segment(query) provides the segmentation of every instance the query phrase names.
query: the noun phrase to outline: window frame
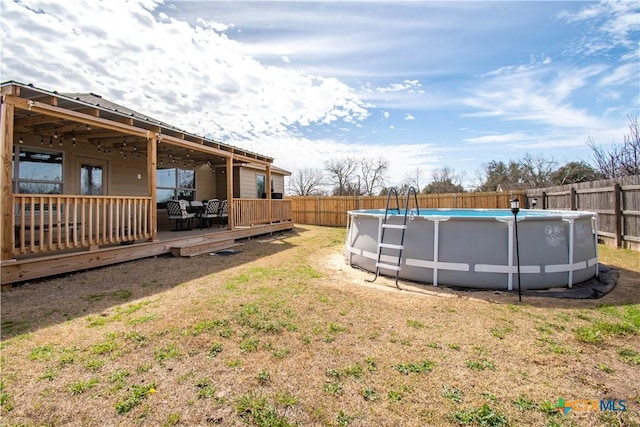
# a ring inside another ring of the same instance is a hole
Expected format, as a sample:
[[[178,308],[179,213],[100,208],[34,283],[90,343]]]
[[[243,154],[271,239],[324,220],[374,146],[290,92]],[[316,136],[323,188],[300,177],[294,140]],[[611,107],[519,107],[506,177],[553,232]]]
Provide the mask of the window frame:
[[[30,146],[14,146],[13,149],[12,181],[13,185],[13,192],[16,194],[37,194],[60,195],[64,195],[65,183],[65,153],[62,151]],[[38,153],[50,155],[60,155],[60,180],[30,179],[20,178],[20,169],[21,161],[20,154],[24,151],[32,151]],[[59,185],[59,193],[25,193],[21,192],[21,183],[32,184]]]
[[[187,169],[176,167],[157,167],[156,174],[160,171],[173,170],[175,175],[174,180],[174,187],[156,185],[156,198],[160,190],[169,190],[173,192],[173,199],[181,198],[190,201],[197,200],[196,194],[197,171],[192,169]],[[180,186],[180,171],[187,171],[193,174],[193,187],[186,187]],[[157,201],[156,205],[158,209],[162,209],[166,208],[166,201],[162,202]],[[179,195],[183,192],[190,192],[193,196],[190,198]]]
[[[267,193],[266,192],[266,175],[260,174],[256,174],[256,198],[261,199],[263,194]]]

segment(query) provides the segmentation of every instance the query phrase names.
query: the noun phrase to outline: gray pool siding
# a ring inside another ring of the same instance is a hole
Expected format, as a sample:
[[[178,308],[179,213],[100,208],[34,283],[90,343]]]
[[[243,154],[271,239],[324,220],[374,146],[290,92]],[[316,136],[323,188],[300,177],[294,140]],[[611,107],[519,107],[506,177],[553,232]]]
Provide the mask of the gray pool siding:
[[[399,278],[444,286],[507,290],[517,289],[517,270],[514,221],[512,216],[488,217],[455,217],[437,211],[435,215],[416,216],[408,218]],[[524,217],[518,218],[518,236],[522,289],[542,289],[571,286],[594,277],[597,273],[597,240],[595,234],[596,214],[585,212],[566,212],[550,211],[548,216]],[[382,215],[352,211],[350,215],[350,224],[347,236],[346,252],[351,264],[375,273],[378,242]],[[400,244],[400,230],[385,229],[385,243]],[[397,251],[390,249],[382,249],[382,261],[391,264],[397,264]],[[387,223],[402,224],[403,216],[390,217]],[[384,275],[395,276],[395,271],[381,268],[380,273]]]

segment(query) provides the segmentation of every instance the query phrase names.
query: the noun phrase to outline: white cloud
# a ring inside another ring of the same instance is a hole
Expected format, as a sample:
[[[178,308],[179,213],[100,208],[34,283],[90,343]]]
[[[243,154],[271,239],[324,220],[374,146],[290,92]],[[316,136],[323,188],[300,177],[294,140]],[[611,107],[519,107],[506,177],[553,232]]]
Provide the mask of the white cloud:
[[[617,67],[610,73],[606,75],[601,79],[599,83],[603,86],[607,86],[623,84],[635,84],[637,87],[638,81],[638,74],[640,65],[636,62],[637,63],[630,63],[621,65]]]
[[[404,120],[409,121],[415,120],[415,117],[412,115],[408,113],[406,113],[404,119]]]
[[[618,46],[637,48],[637,36],[640,19],[640,7],[637,1],[617,0],[604,0],[584,8],[577,13],[563,12],[559,16],[569,22],[588,22],[595,26],[595,30],[584,35],[584,40],[581,41],[579,50],[591,54],[606,50],[610,50]]]
[[[136,108],[141,112],[196,133],[209,134],[218,139],[257,138],[267,135],[282,135],[292,127],[335,122],[357,123],[369,115],[368,108],[348,86],[336,79],[300,73],[294,70],[264,65],[244,54],[242,45],[223,34],[230,26],[200,19],[194,28],[183,21],[163,16],[157,20],[152,13],[158,2],[153,1],[123,2],[119,1],[101,2],[67,1],[63,6],[55,1],[27,1],[18,3],[3,0],[2,33],[12,37],[3,37],[2,75],[7,79],[31,82],[41,87],[62,92],[96,92],[113,101]]]
[[[398,83],[392,83],[384,87],[377,87],[369,89],[370,90],[380,94],[383,94],[389,92],[397,92],[420,93],[425,93],[421,88],[422,87],[421,83],[417,80],[405,80],[404,82]]]
[[[473,144],[501,144],[513,142],[521,142],[524,140],[530,140],[531,138],[525,134],[519,133],[510,133],[506,134],[495,134],[483,136],[481,137],[467,138],[462,141]]]
[[[501,117],[507,120],[521,120],[559,127],[579,127],[587,129],[602,126],[601,119],[593,116],[583,109],[571,106],[571,98],[577,90],[583,88],[592,80],[602,75],[608,67],[595,65],[578,68],[547,67],[544,63],[521,66],[506,66],[484,75],[471,90],[472,95],[463,101],[466,105],[483,111],[476,113],[471,113],[470,116]]]

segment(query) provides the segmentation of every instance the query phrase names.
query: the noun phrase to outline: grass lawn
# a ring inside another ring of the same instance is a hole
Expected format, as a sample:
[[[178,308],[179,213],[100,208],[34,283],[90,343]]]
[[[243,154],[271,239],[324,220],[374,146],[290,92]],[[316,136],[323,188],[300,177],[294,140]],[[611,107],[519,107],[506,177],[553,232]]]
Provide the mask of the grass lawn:
[[[233,256],[206,255],[190,258],[157,257],[30,283],[2,293],[2,326],[0,399],[2,426],[88,425],[361,426],[546,426],[640,426],[640,252],[600,247],[600,262],[619,268],[619,282],[612,292],[598,300],[568,300],[525,296],[521,304],[511,292],[462,292],[403,282],[403,291],[396,290],[393,280],[381,276],[375,284],[364,282],[373,275],[348,267],[342,254],[345,229],[299,226],[291,232],[246,241]],[[626,411],[580,410],[602,400]],[[560,401],[583,405],[565,415],[556,409]]]

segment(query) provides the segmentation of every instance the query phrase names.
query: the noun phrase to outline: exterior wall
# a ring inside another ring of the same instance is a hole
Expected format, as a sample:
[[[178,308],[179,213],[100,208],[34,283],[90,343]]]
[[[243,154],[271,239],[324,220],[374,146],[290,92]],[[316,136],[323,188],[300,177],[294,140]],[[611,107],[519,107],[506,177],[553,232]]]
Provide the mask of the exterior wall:
[[[239,168],[239,172],[240,180],[239,178],[240,190],[240,198],[258,198],[257,192],[256,179],[258,172],[254,170],[246,168]]]
[[[97,151],[96,146],[80,140],[76,141],[76,147],[72,146],[71,141],[64,141],[63,146],[55,143],[50,148],[47,140],[42,146],[39,139],[32,136],[25,135],[23,145],[15,141],[15,147],[20,146],[62,152],[63,156],[63,190],[64,194],[80,195],[80,165],[86,162],[104,165],[106,169],[105,183],[105,195],[132,196],[147,196],[147,169],[146,157],[139,158],[134,155],[129,155],[126,159],[115,149],[110,155]],[[217,166],[213,170],[204,166],[196,169],[196,197],[200,200],[215,198],[226,199],[226,172],[224,167]],[[234,168],[234,198],[258,198],[256,185],[257,175],[266,175],[266,171],[244,167]],[[275,192],[284,193],[284,176],[272,172],[273,187]]]
[[[214,194],[215,198],[222,199],[227,199],[226,176],[226,171],[223,166],[219,166],[215,168],[215,190]]]
[[[266,171],[243,167],[240,167],[238,175],[239,179],[239,198],[261,198],[257,193],[257,178],[260,174],[266,177]],[[284,193],[284,176],[272,172],[271,176],[273,183],[273,191],[279,193]]]
[[[206,200],[214,198],[219,198],[218,195],[216,183],[217,182],[215,170],[214,172],[211,168],[205,166],[196,169],[196,197],[200,200]]]
[[[16,150],[20,146],[59,152],[63,152],[63,194],[80,195],[80,165],[88,162],[102,165],[107,169],[104,179],[105,195],[134,196],[147,196],[147,181],[146,158],[138,158],[134,156],[130,156],[126,159],[116,151],[110,155],[97,152],[96,146],[78,140],[73,148],[71,141],[64,141],[62,146],[56,143],[50,148],[47,140],[43,145],[25,136],[23,144],[15,144]]]
[[[272,171],[272,175],[274,192],[284,194],[284,190],[285,186],[284,181],[284,176],[282,175],[275,175]]]

